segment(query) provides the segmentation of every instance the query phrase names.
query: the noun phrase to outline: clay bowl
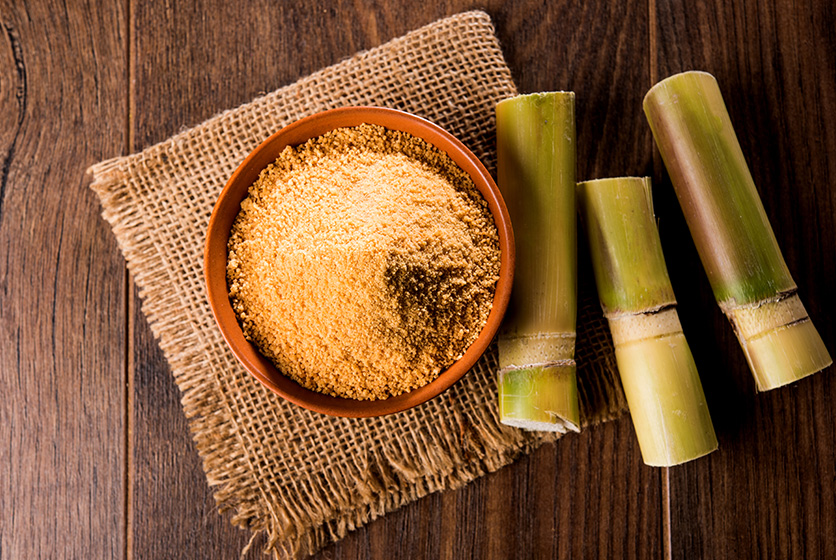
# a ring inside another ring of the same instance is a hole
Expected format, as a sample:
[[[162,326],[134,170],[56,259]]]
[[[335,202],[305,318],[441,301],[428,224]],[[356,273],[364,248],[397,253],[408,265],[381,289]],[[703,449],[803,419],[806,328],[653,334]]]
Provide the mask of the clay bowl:
[[[471,151],[449,133],[430,122],[411,114],[389,109],[369,107],[349,107],[322,112],[295,122],[272,135],[254,150],[235,171],[221,192],[210,218],[204,253],[204,271],[210,305],[222,335],[232,351],[245,368],[269,389],[288,400],[310,410],[334,416],[355,417],[379,416],[409,409],[438,395],[455,383],[477,362],[492,341],[508,305],[513,277],[514,245],[509,215],[498,189],[487,170]],[[227,243],[232,224],[249,189],[263,169],[274,161],[286,146],[299,144],[336,128],[357,126],[364,123],[376,124],[387,128],[406,132],[421,138],[445,152],[470,176],[488,204],[499,233],[501,257],[500,275],[488,321],[478,337],[461,358],[444,371],[431,383],[413,391],[383,400],[365,401],[333,397],[307,389],[285,376],[245,338],[229,301],[226,280]]]

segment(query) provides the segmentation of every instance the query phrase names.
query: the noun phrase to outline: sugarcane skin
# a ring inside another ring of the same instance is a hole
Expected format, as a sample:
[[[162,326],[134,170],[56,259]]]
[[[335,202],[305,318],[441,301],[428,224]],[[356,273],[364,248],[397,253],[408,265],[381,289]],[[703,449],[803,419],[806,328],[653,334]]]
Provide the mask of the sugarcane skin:
[[[766,391],[792,383],[832,365],[832,360],[818,332],[810,319],[773,330],[746,341],[744,348],[747,360],[754,375],[758,391]]]
[[[779,248],[738,141],[717,83],[712,75],[702,72],[687,72],[670,77],[655,85],[645,97],[643,106],[653,134],[667,168],[717,301],[737,305],[753,303],[796,288]]]
[[[667,467],[677,465],[703,456],[717,449],[718,443],[703,390],[693,357],[684,335],[680,333],[642,340],[616,346],[616,357],[625,393],[644,462],[651,466]]]
[[[574,361],[566,361],[564,363],[503,370],[499,372],[498,384],[499,396],[499,415],[502,423],[524,427],[528,424],[537,424],[539,429],[564,432],[580,430],[580,419],[576,369]]]
[[[674,304],[675,300],[656,227],[648,178],[624,177],[583,182],[578,184],[577,191],[579,213],[587,234],[600,302],[606,314],[634,313],[657,309]]]
[[[551,92],[519,96],[499,102],[496,109],[497,122],[498,183],[514,226],[516,253],[515,283],[502,331],[514,334],[536,334],[542,332],[574,332],[576,323],[577,263],[575,201],[575,167],[576,163],[574,97],[573,92]]]

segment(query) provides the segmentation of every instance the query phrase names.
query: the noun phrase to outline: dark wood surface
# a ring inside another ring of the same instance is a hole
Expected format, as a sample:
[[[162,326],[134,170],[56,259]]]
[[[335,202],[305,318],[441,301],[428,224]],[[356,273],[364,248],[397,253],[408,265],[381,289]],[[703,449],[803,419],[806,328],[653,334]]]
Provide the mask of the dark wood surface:
[[[0,558],[115,557],[125,552],[126,429],[126,282],[126,269],[107,224],[97,216],[101,209],[94,193],[87,188],[86,166],[125,150],[125,68],[124,9],[109,4],[79,5],[70,10],[58,3],[41,2],[37,7],[0,3]]]
[[[236,558],[251,536],[216,511],[167,366],[140,311],[140,302],[83,170],[96,161],[142,149],[212,115],[440,17],[476,7],[489,12],[520,91],[565,89],[577,92],[579,178],[646,174],[654,176],[657,213],[683,324],[701,371],[721,448],[709,457],[670,470],[644,467],[628,417],[569,436],[459,490],[432,495],[372,523],[318,554],[317,558],[836,558],[836,385],[832,369],[783,389],[758,396],[730,327],[716,305],[641,111],[641,97],[656,80],[684,69],[703,69],[716,74],[779,242],[810,313],[831,352],[836,351],[836,67],[836,9],[831,2],[651,0],[556,2],[448,1],[332,2],[100,1],[0,0],[0,392],[0,558]],[[247,557],[259,559],[262,540],[257,539]]]

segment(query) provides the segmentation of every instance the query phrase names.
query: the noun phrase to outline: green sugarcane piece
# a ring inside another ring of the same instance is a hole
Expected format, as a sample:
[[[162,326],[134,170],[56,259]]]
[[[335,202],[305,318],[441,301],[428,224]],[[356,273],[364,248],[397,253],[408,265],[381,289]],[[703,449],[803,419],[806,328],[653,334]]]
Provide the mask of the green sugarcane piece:
[[[675,309],[676,302],[664,259],[653,210],[649,178],[616,178],[584,182],[578,185],[578,207],[587,235],[599,298],[612,333],[618,367],[644,463],[654,466],[672,466],[701,457],[716,449],[718,444],[695,363]]]
[[[716,80],[706,72],[685,72],[666,79],[652,87],[644,99],[644,109],[718,303],[732,323],[756,381],[758,390],[764,391],[790,383],[827,367],[833,362],[797,294],[797,289],[781,253],[738,141]]]
[[[649,178],[627,177],[590,181],[578,184],[578,205],[589,241],[599,298],[605,314],[616,315],[627,313],[645,312],[676,304],[654,219]]]
[[[496,107],[497,125],[498,183],[509,212],[515,233],[516,255],[515,281],[510,303],[498,338],[500,370],[498,384],[501,422],[529,429],[559,431],[579,431],[580,422],[574,356],[575,330],[577,309],[575,187],[576,150],[575,143],[574,94],[570,92],[551,92],[519,96],[502,101]]]

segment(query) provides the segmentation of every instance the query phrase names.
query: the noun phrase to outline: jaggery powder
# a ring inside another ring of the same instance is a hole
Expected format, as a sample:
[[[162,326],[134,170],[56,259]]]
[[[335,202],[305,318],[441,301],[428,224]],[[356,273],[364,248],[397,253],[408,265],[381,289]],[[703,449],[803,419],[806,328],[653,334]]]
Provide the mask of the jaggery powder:
[[[486,203],[468,176],[447,155],[417,137],[371,124],[335,130],[294,148],[288,147],[251,187],[235,221],[228,244],[227,276],[230,298],[246,337],[284,373],[305,387],[331,395],[357,399],[383,399],[425,385],[460,357],[477,337],[490,313],[500,262],[498,234]]]

